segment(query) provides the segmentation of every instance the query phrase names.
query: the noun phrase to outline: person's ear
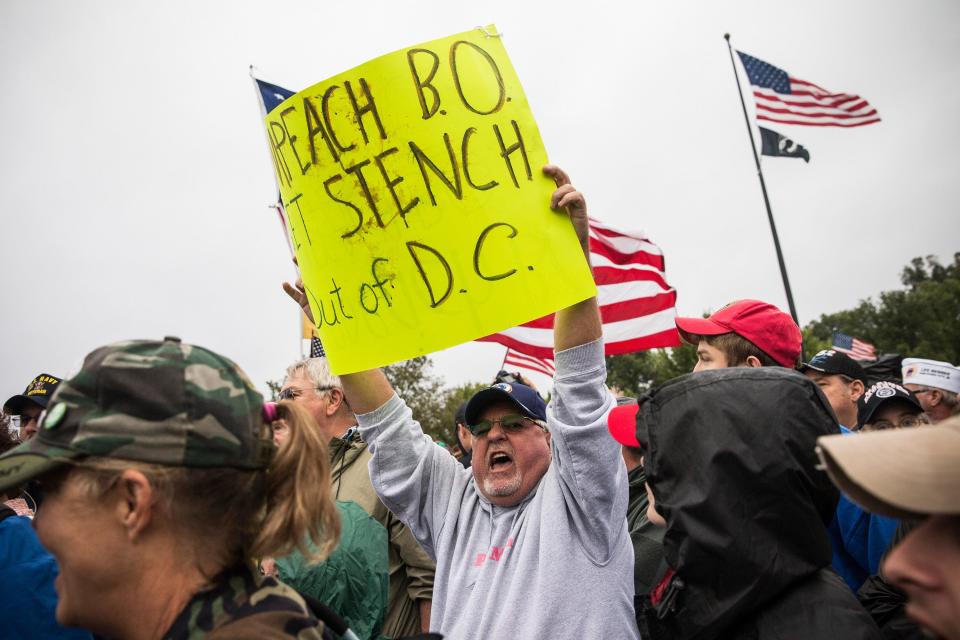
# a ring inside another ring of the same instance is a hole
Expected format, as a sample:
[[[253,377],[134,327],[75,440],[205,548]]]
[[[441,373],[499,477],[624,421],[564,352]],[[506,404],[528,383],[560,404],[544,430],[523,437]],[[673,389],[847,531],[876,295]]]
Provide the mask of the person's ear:
[[[329,399],[325,412],[328,417],[332,416],[338,412],[340,408],[344,403],[345,396],[341,389],[331,389],[327,391]]]
[[[862,395],[865,391],[865,387],[863,381],[856,379],[849,384],[848,388],[850,396],[852,402],[857,402]]]
[[[931,407],[935,407],[941,403],[943,399],[943,393],[940,389],[932,388],[929,392],[929,403]]]
[[[123,471],[115,491],[117,515],[126,532],[127,537],[131,542],[141,538],[154,517],[155,499],[155,491],[147,477],[141,471],[130,469]]]
[[[763,366],[760,360],[755,356],[751,355],[746,358],[745,365],[743,365],[747,367],[758,368]]]

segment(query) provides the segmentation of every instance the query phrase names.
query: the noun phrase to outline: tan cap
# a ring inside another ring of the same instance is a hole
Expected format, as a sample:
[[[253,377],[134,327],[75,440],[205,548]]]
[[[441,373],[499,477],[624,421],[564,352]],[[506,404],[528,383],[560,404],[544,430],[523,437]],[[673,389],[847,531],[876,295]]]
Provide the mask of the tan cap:
[[[818,439],[817,452],[831,480],[847,495],[870,512],[894,517],[909,518],[932,514],[960,514],[960,417],[955,417],[935,425],[856,434],[823,436]]]

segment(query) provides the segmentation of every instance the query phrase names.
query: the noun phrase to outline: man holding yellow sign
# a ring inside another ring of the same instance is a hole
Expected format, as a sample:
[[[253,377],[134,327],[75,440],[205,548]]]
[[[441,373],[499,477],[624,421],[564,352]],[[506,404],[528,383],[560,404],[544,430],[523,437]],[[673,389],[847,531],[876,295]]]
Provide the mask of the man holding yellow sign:
[[[491,26],[388,54],[315,85],[284,100],[264,117],[272,158],[307,298],[332,369],[337,374],[356,372],[423,355],[527,322],[596,294],[588,264],[576,255],[577,239],[567,223],[549,215],[547,204],[553,185],[536,169],[547,162],[546,152],[522,88],[498,34]]]
[[[410,527],[418,541],[437,563],[430,628],[449,638],[639,638],[633,610],[633,549],[626,529],[627,479],[617,443],[607,435],[607,415],[616,402],[607,387],[600,316],[595,296],[557,311],[554,328],[556,379],[550,407],[534,391],[522,384],[498,384],[477,393],[468,403],[464,415],[475,438],[472,469],[467,469],[423,433],[407,405],[396,395],[380,369],[341,376],[344,392],[373,455],[370,465],[372,483],[384,504]],[[570,259],[588,255],[586,202],[563,171],[550,165],[543,170],[558,183],[550,205],[568,210],[581,247]],[[285,287],[309,316],[308,296],[303,288]]]

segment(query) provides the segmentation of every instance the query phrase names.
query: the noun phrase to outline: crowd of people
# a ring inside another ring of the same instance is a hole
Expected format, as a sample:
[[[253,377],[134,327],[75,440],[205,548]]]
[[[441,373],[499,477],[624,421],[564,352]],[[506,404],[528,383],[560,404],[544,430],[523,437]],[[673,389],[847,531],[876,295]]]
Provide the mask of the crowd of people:
[[[707,318],[676,318],[679,335],[698,349],[695,369],[636,398],[617,397],[607,386],[598,299],[591,298],[557,312],[554,325],[556,375],[549,403],[521,378],[499,378],[460,406],[455,420],[460,459],[432,441],[380,369],[335,376],[322,356],[291,364],[276,402],[265,402],[240,368],[227,358],[174,337],[116,343],[93,350],[69,380],[43,373],[5,403],[0,439],[1,636],[31,638],[635,638],[668,639],[753,638],[960,638],[960,369],[947,362],[904,358],[900,379],[874,380],[860,363],[833,349],[803,359],[798,325],[774,305],[755,300],[737,300]],[[586,202],[561,169],[544,167],[557,184],[550,207],[568,215],[589,263]],[[311,316],[302,284],[285,283],[285,291]]]

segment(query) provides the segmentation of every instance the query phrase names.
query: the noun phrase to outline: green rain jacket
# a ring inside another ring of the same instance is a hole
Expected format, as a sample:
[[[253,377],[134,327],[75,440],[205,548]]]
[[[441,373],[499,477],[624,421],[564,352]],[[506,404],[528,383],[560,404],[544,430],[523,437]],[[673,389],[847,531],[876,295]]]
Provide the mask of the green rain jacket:
[[[387,547],[389,582],[387,604],[382,633],[386,638],[397,638],[418,635],[421,631],[419,600],[432,600],[435,564],[421,547],[408,528],[385,507],[377,495],[370,480],[369,465],[372,455],[356,431],[352,430],[343,438],[334,438],[330,443],[332,488],[336,499],[355,502],[386,529],[389,543]]]
[[[359,638],[374,640],[380,638],[387,603],[388,575],[387,530],[354,502],[337,500],[341,524],[341,538],[337,547],[325,561],[317,565],[308,565],[304,556],[297,551],[275,561],[282,582],[318,600],[340,615]]]

